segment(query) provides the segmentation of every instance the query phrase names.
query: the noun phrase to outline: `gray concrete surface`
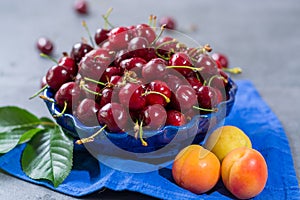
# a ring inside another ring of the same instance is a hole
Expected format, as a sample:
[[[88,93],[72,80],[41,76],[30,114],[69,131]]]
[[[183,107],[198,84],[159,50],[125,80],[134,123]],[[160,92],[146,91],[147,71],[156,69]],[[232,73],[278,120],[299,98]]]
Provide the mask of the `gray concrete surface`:
[[[243,68],[243,74],[232,78],[237,79],[251,79],[262,96],[279,118],[283,125],[288,137],[292,151],[295,165],[299,181],[300,173],[300,127],[299,118],[300,108],[299,104],[300,92],[300,4],[295,0],[264,0],[240,1],[236,0],[220,1],[189,0],[179,1],[168,0],[162,1],[140,1],[136,0],[126,1],[108,0],[110,1],[90,0],[91,10],[90,15],[83,17],[76,14],[72,7],[74,1],[46,0],[0,0],[0,22],[1,26],[0,49],[0,106],[9,105],[17,105],[25,108],[40,116],[47,116],[48,112],[43,104],[38,98],[28,102],[28,97],[38,89],[40,79],[52,64],[47,60],[40,58],[34,44],[39,36],[46,36],[55,41],[55,57],[64,51],[70,51],[72,45],[83,37],[88,37],[81,25],[81,21],[85,19],[92,33],[98,27],[104,25],[101,16],[110,7],[115,8],[109,19],[116,25],[129,24],[135,24],[147,21],[149,14],[154,14],[158,16],[168,15],[176,17],[179,29],[189,35],[200,43],[209,43],[216,50],[227,54],[232,65]],[[1,172],[0,177],[0,199],[74,199],[52,191],[20,180]],[[82,199],[152,199],[145,196],[128,192],[115,192],[107,190],[102,192],[98,192]],[[198,27],[196,32],[190,32],[192,26]]]

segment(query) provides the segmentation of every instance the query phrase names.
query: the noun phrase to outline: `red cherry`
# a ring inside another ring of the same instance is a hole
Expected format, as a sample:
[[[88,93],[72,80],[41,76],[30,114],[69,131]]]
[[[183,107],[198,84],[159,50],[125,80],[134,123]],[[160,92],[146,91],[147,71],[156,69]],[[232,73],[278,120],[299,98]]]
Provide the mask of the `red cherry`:
[[[87,126],[94,126],[99,125],[99,123],[97,117],[97,113],[100,107],[93,99],[85,98],[79,104],[74,114],[79,120],[80,121]]]
[[[62,66],[58,65],[56,65],[52,67],[47,71],[46,78],[47,83],[53,90],[57,91],[61,86],[63,84],[67,82],[72,81],[73,77],[71,73],[68,71]]]
[[[192,108],[193,106],[197,104],[197,95],[194,89],[189,85],[180,85],[177,89],[172,97],[171,102],[172,106],[178,110],[183,111],[185,111]]]
[[[167,74],[166,63],[163,59],[159,58],[156,58],[151,60],[143,66],[142,71],[142,75],[145,80],[150,81],[156,79],[160,79],[164,77]]]
[[[141,113],[141,118],[143,122],[143,125],[148,126],[150,129],[155,130],[156,130],[164,126],[166,121],[167,115],[167,113],[164,107],[158,104],[154,104],[156,105],[150,105],[146,107],[145,108]]]
[[[171,95],[171,91],[166,83],[162,81],[158,80],[153,80],[155,81],[150,82],[146,90],[146,97],[147,105],[150,105],[159,104],[163,106],[166,106],[170,101]]]
[[[223,55],[225,54],[219,53],[214,53],[210,56],[216,61],[219,62],[219,63],[222,69],[223,68],[228,68],[229,64],[229,62],[227,56]]]
[[[110,42],[114,44],[115,51],[116,50],[127,49],[128,45],[128,42],[131,40],[132,36],[132,32],[126,27],[124,27],[120,26],[122,27],[117,27],[112,29],[108,34],[109,43]]]
[[[49,39],[44,37],[42,37],[38,39],[37,44],[36,43],[38,50],[39,48],[39,51],[47,55],[51,54],[54,48],[53,42]]]
[[[74,82],[67,82],[62,85],[56,93],[55,96],[56,103],[62,108],[64,107],[66,101],[67,106],[67,110],[71,112],[74,107],[76,110],[76,107],[79,103],[80,98],[81,100],[81,91],[78,85]]]
[[[74,9],[78,12],[76,13],[83,14],[87,14],[88,12],[88,4],[86,0],[78,0],[76,1],[75,1],[74,5]]]
[[[74,77],[76,76],[78,71],[78,67],[75,62],[73,58],[69,57],[68,55],[64,55],[63,57],[59,59],[58,64],[59,65],[63,66],[64,68],[70,72],[70,75],[71,73]]]
[[[89,45],[85,43],[77,43],[73,45],[70,55],[72,59],[73,58],[74,59],[76,64],[78,64],[85,55],[93,49],[94,48]]]
[[[97,45],[100,45],[101,44],[108,39],[108,34],[110,31],[111,30],[100,28],[98,30],[97,28],[95,35],[94,34],[94,39]]]
[[[168,110],[167,113],[166,125],[181,126],[185,124],[186,124],[186,118],[184,114],[176,110]]]
[[[186,66],[190,67],[192,66],[192,62],[190,58],[187,53],[182,52],[178,52],[174,54],[170,57],[169,64],[171,66],[179,66],[179,68],[176,68],[174,69],[181,73],[184,77],[188,77],[194,74],[194,71],[192,69],[181,67],[182,66]]]
[[[136,25],[135,30],[135,34],[137,37],[141,37],[145,38],[148,42],[150,45],[156,38],[156,34],[152,27],[148,26],[150,25],[144,24],[138,24],[140,25]]]
[[[132,111],[142,110],[146,105],[146,99],[144,95],[143,97],[144,89],[141,85],[133,83],[127,83],[126,85],[121,88],[118,94],[119,100],[121,104],[127,107]]]
[[[176,23],[174,18],[169,16],[165,16],[161,18],[159,22],[160,26],[165,25],[166,25],[165,28],[173,30],[176,29]]]
[[[128,116],[124,108],[121,104],[117,103],[108,103],[101,108],[98,113],[98,120],[101,125],[106,125],[108,130],[111,132],[115,132],[115,133],[123,131],[126,129],[127,125]]]
[[[215,89],[209,86],[201,86],[197,92],[199,106],[200,108],[209,109],[215,108],[216,106],[219,102],[218,100],[219,100],[216,92]]]
[[[123,70],[124,72],[124,70],[133,71],[137,74],[136,75],[140,77],[142,73],[142,69],[145,64],[147,63],[143,58],[137,57],[131,57],[133,58],[126,59],[122,61],[121,60],[120,66]]]

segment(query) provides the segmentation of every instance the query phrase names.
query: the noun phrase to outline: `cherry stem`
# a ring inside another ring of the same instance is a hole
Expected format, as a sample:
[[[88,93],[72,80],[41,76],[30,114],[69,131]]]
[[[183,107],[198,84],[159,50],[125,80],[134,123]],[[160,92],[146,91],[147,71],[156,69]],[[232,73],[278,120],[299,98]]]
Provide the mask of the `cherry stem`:
[[[30,97],[29,96],[29,100],[30,100],[40,95],[48,86],[47,83],[45,86],[40,89],[40,90]]]
[[[85,29],[88,34],[90,41],[93,47],[95,47],[95,45],[92,37],[88,27],[85,21],[83,19],[82,24],[82,25]]]
[[[107,126],[108,125],[105,125],[102,127],[95,133],[89,137],[80,139],[75,142],[75,143],[80,145],[83,144],[91,142],[93,142],[96,136],[100,134]]]
[[[55,100],[49,98],[43,95],[40,95],[39,97],[44,100],[47,101],[48,101],[52,103],[56,103]]]
[[[207,109],[195,106],[193,106],[193,108],[198,110],[210,112],[217,112],[218,110],[218,108]]]
[[[98,93],[89,89],[84,85],[85,83],[82,79],[80,82],[80,88],[82,88],[86,91],[90,93],[95,95],[100,96],[103,94],[99,93]]]
[[[42,53],[40,53],[40,56],[44,58],[48,59],[52,61],[56,64],[58,65],[58,61],[56,60],[52,57],[46,54]]]
[[[139,129],[139,134],[140,140],[143,146],[148,146],[148,144],[143,138],[143,130],[142,125],[143,127],[143,121],[141,121]]]
[[[166,25],[167,24],[163,24],[160,29],[160,31],[156,38],[154,40],[150,45],[151,46],[153,46],[161,36],[163,33],[165,29]]]
[[[104,26],[107,30],[107,25],[108,25],[112,28],[114,28],[114,24],[113,26],[109,21],[108,18],[111,13],[113,9],[114,8],[109,8],[105,15],[102,15],[103,20],[104,18],[105,24]]]
[[[220,75],[216,75],[212,76],[209,80],[207,84],[207,86],[211,86],[211,83],[213,79],[218,78],[222,78],[222,79],[226,84],[228,81],[228,80],[222,76]]]
[[[68,102],[64,101],[64,106],[62,111],[56,115],[53,115],[54,118],[57,118],[62,116],[65,112],[67,108],[67,103]]]
[[[170,98],[169,98],[165,95],[162,93],[155,91],[148,91],[142,94],[142,96],[144,96],[150,94],[157,94],[161,96],[165,99],[166,103],[169,103],[170,102]]]
[[[165,60],[169,60],[171,56],[170,55],[170,53],[174,53],[175,50],[174,49],[170,49],[169,55],[168,55],[169,57],[167,57],[163,55],[161,55],[158,51],[159,49],[165,45],[167,45],[173,43],[177,43],[179,42],[175,39],[172,40],[164,42],[156,47],[155,50],[155,52],[157,55]],[[177,47],[177,44],[176,45]]]
[[[205,67],[196,68],[198,67],[184,66],[167,66],[166,68],[168,69],[173,68],[177,69],[176,68],[182,69],[182,68],[186,69],[190,69],[196,72],[202,71],[204,68]]]
[[[237,74],[242,73],[242,69],[238,67],[232,68],[227,68],[223,67],[222,70],[226,72],[232,73],[233,74]]]
[[[106,83],[105,83],[98,81],[95,80],[87,77],[84,77],[84,80],[88,81],[101,85],[106,86]]]

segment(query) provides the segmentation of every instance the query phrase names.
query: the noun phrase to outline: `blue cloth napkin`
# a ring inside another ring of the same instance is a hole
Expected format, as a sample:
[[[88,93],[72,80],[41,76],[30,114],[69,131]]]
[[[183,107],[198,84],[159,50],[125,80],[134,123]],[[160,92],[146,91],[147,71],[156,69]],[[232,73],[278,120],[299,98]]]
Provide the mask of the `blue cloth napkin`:
[[[10,152],[0,157],[0,168],[12,175],[26,181],[45,186],[59,192],[76,197],[83,196],[94,192],[100,190],[105,187],[116,191],[125,190],[138,192],[162,199],[229,199],[234,198],[224,187],[221,181],[209,192],[201,195],[197,195],[177,186],[172,178],[171,171],[171,164],[158,170],[146,173],[131,173],[115,170],[105,165],[100,163],[85,150],[81,148],[74,150],[74,159],[73,168],[70,174],[66,179],[59,187],[55,188],[48,182],[32,180],[25,175],[21,169],[20,162],[20,157],[25,145],[21,145]],[[246,79],[241,81],[237,81],[238,89],[236,101],[231,113],[225,121],[225,124],[237,126],[247,133],[251,140],[254,148],[261,152],[267,162],[269,175],[266,186],[261,194],[253,199],[300,199],[300,193],[297,179],[295,173],[293,162],[290,149],[287,138],[281,124],[278,119],[261,97],[251,82]]]

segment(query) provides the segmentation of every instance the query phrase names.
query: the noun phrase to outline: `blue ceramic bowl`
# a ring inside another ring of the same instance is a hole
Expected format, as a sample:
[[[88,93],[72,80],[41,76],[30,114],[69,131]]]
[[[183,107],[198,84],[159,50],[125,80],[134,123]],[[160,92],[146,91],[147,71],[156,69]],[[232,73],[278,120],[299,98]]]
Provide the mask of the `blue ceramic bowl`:
[[[161,130],[153,131],[144,131],[144,136],[148,144],[147,146],[143,146],[140,140],[135,138],[132,132],[112,133],[106,132],[105,130],[96,138],[94,142],[88,143],[89,147],[90,148],[97,152],[106,154],[113,154],[120,150],[134,153],[136,155],[142,152],[143,158],[152,157],[161,157],[178,153],[178,151],[172,151],[175,149],[180,149],[190,144],[194,143],[201,144],[210,131],[219,126],[222,125],[225,118],[230,112],[234,104],[237,87],[233,80],[229,78],[228,86],[228,100],[220,103],[217,112],[204,115],[196,115],[186,124],[180,127],[174,126],[164,126]],[[90,136],[99,130],[101,126],[88,127],[84,125],[76,118],[70,114],[64,114],[60,117],[54,118],[64,131],[74,137],[74,139],[86,137]],[[60,113],[61,109],[54,103],[49,101],[45,101],[46,104],[52,116],[53,115]],[[44,91],[44,95],[53,100],[54,94],[50,88],[48,88]],[[156,154],[145,155],[144,153],[150,153],[156,152]],[[163,149],[163,152],[158,151]]]

